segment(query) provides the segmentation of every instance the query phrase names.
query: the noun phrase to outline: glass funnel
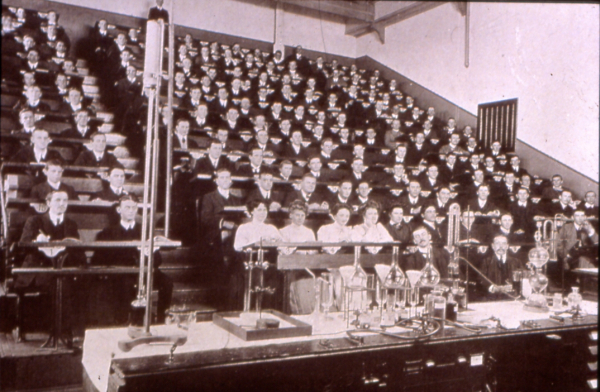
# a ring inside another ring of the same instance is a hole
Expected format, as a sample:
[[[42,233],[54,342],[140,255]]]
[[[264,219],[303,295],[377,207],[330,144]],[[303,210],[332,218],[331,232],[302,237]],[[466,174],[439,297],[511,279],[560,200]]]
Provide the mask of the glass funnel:
[[[426,256],[426,263],[425,267],[421,271],[421,275],[419,281],[419,286],[434,286],[438,284],[440,280],[440,274],[438,270],[433,266],[431,254],[431,247],[429,247]]]

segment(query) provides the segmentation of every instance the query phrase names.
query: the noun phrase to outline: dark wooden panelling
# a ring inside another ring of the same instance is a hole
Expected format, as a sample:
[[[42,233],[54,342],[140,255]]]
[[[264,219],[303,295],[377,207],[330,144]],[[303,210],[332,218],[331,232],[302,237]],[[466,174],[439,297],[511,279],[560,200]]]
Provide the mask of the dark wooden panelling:
[[[478,105],[478,124],[476,133],[480,142],[483,147],[489,148],[494,141],[499,141],[505,150],[511,152],[515,152],[516,136],[516,124],[518,99],[514,99],[506,100]]]

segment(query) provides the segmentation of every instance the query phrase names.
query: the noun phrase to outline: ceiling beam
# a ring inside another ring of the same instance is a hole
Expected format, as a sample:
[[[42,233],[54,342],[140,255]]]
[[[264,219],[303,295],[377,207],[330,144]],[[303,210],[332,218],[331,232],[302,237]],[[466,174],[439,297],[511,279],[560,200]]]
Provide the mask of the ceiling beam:
[[[428,11],[446,3],[447,2],[441,1],[422,2],[416,1],[406,7],[400,9],[383,16],[371,23],[357,23],[355,22],[346,24],[346,34],[356,37],[359,37],[374,31],[378,33],[381,42],[384,43],[385,34],[384,33],[386,27],[391,25],[413,17],[420,14]]]
[[[360,1],[362,2],[343,1],[325,0],[321,1],[315,0],[275,0],[276,2],[290,4],[299,7],[332,14],[348,18],[357,19],[366,22],[373,22],[375,19],[375,6],[373,2]]]

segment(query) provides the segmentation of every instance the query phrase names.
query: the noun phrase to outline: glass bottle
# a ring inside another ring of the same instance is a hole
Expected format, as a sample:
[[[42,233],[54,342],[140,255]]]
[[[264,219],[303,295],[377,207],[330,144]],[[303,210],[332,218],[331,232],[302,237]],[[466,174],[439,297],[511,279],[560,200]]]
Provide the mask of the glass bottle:
[[[439,290],[434,290],[432,293],[426,296],[425,304],[425,308],[426,316],[428,320],[435,319],[440,320],[442,327],[446,318],[446,307],[447,303],[446,299]]]
[[[426,255],[427,261],[425,267],[421,271],[421,276],[419,280],[419,286],[434,286],[438,284],[440,280],[440,274],[438,270],[433,266],[431,254],[431,247],[428,248],[427,257]]]
[[[580,293],[579,295],[579,288],[577,287],[572,287],[572,292],[568,295],[567,299],[569,308],[571,309],[575,309],[580,306],[580,305],[582,301],[582,297]]]

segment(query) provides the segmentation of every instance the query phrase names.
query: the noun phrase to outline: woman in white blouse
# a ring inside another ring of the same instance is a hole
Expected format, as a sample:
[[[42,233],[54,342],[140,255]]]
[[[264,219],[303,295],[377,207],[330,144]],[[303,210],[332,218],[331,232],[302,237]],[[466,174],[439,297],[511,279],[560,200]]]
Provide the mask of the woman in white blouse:
[[[320,242],[352,242],[352,228],[347,225],[352,212],[352,207],[347,204],[336,203],[332,208],[331,212],[334,222],[330,224],[322,226],[317,233],[317,237]],[[341,310],[343,302],[342,278],[338,268],[329,268],[329,272],[331,272],[334,284],[335,309]],[[323,247],[323,251],[329,254],[335,254],[342,248],[338,247]]]
[[[362,224],[354,226],[352,230],[352,241],[357,242],[393,242],[393,238],[382,224],[378,222],[380,213],[380,207],[378,203],[373,201],[368,201],[364,207],[362,212],[363,220]],[[366,247],[366,250],[373,255],[377,253],[383,248],[379,247]]]
[[[247,206],[248,212],[252,215],[252,220],[239,226],[236,233],[234,241],[234,249],[239,252],[243,250],[243,247],[258,242],[262,239],[264,241],[282,241],[282,236],[276,227],[272,225],[264,223],[268,215],[268,208],[265,203],[258,200],[254,200]]]
[[[331,215],[334,221],[333,223],[327,225],[321,226],[317,233],[317,237],[320,242],[352,242],[352,229],[347,224],[350,218],[352,210],[350,205],[337,203],[331,210]],[[335,254],[341,247],[324,247],[323,249],[326,253]]]
[[[315,304],[315,292],[314,288],[315,280],[306,271],[300,270],[288,272],[288,280],[290,283],[290,309],[293,314],[308,314],[313,311]],[[315,233],[304,225],[308,208],[307,204],[300,200],[295,200],[289,207],[289,215],[292,223],[280,230],[284,242],[315,242]],[[294,252],[294,248],[280,248],[280,252],[286,254],[290,254]],[[308,253],[299,250],[297,253]]]

